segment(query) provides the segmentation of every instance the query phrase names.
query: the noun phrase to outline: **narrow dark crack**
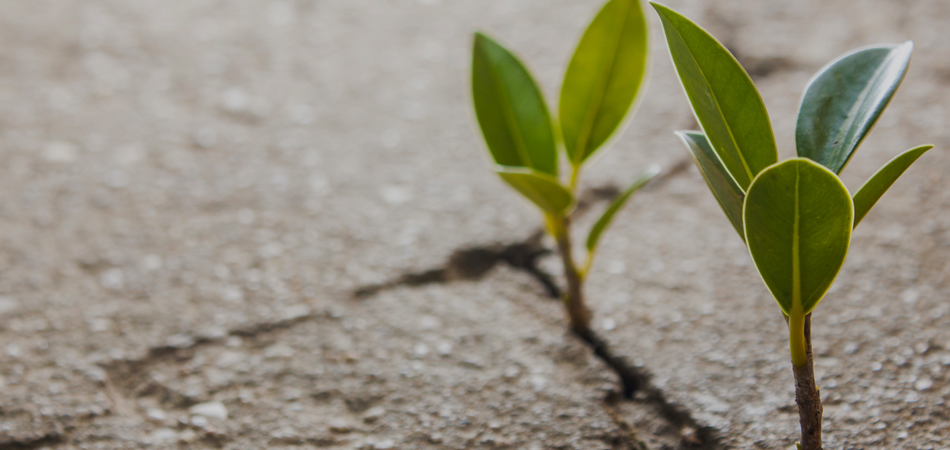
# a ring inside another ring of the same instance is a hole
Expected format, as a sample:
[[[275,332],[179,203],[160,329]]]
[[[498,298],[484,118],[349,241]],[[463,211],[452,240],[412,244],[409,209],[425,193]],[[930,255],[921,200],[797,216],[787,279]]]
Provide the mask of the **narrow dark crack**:
[[[354,297],[365,298],[386,290],[402,286],[414,287],[430,284],[440,284],[458,281],[476,281],[481,279],[493,268],[501,262],[513,268],[527,273],[540,283],[547,294],[555,298],[560,297],[560,289],[551,275],[543,271],[538,265],[538,260],[543,256],[549,254],[553,251],[543,245],[544,231],[539,229],[523,240],[507,244],[495,244],[463,248],[454,252],[443,266],[418,272],[411,272],[385,283],[368,285],[355,290]]]
[[[544,229],[538,228],[525,240],[504,244],[494,244],[468,247],[454,251],[443,266],[418,272],[409,272],[389,282],[364,286],[354,291],[355,298],[365,298],[386,290],[404,286],[417,286],[447,283],[458,281],[478,281],[500,262],[531,275],[542,287],[549,298],[560,300],[562,290],[553,277],[538,266],[538,259],[555,251],[543,245]],[[624,438],[624,445],[630,449],[645,450],[646,446],[637,436],[631,425],[621,420],[613,406],[616,402],[633,400],[650,405],[656,409],[663,420],[679,431],[681,444],[687,448],[709,450],[721,448],[721,439],[715,429],[699,424],[685,408],[669,401],[661,389],[651,384],[650,375],[646,370],[630,364],[624,357],[614,354],[605,340],[595,334],[583,335],[575,333],[618,377],[621,390],[608,396],[605,405],[619,428],[627,434]],[[613,184],[587,189],[580,197],[574,213],[574,217],[582,216],[599,203],[612,201],[622,190]],[[682,158],[654,179],[644,190],[651,191],[658,189],[675,177],[685,172],[691,165],[690,158]]]
[[[460,281],[479,281],[497,265],[502,263],[528,274],[540,284],[547,296],[556,299],[561,299],[561,288],[552,275],[544,271],[538,264],[541,258],[554,252],[554,249],[545,246],[543,241],[546,231],[539,226],[525,239],[509,243],[496,243],[470,246],[454,251],[442,266],[415,272],[408,272],[390,281],[358,287],[354,292],[354,297],[361,298],[370,297],[380,292],[403,286],[416,287],[431,284],[442,284]],[[580,195],[572,217],[581,217],[597,204],[612,201],[621,193],[621,189],[614,185],[605,185],[587,189]],[[689,158],[682,158],[656,177],[651,183],[643,188],[647,191],[656,190],[674,177],[686,171],[691,163]]]
[[[714,428],[699,424],[687,409],[668,400],[661,389],[651,384],[651,375],[644,369],[635,366],[629,363],[625,357],[614,354],[605,340],[593,333],[586,335],[574,332],[576,336],[590,346],[594,353],[598,357],[617,374],[622,391],[608,396],[607,403],[618,402],[621,398],[628,401],[633,399],[636,394],[638,401],[654,406],[665,421],[681,431],[682,442],[692,448],[711,450],[721,448],[721,439],[717,432]]]
[[[28,439],[17,439],[4,441],[0,442],[0,450],[29,450],[45,448],[60,445],[66,443],[67,439],[63,433],[56,431],[52,431],[42,435]]]
[[[151,347],[142,358],[117,360],[101,364],[107,372],[112,383],[120,388],[129,395],[138,396],[151,394],[160,389],[148,376],[151,367],[160,364],[173,361],[181,361],[191,359],[197,350],[205,346],[221,344],[229,337],[253,338],[263,334],[291,328],[301,323],[318,319],[324,315],[306,311],[275,320],[256,324],[231,330],[222,336],[212,337],[183,337],[180,342]],[[169,397],[165,392],[162,396]]]

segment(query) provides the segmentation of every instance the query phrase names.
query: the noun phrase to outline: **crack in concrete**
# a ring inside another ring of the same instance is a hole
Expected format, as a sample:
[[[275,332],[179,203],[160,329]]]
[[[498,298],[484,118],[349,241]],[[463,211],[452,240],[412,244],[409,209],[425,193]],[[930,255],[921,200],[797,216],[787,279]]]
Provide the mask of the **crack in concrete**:
[[[560,300],[562,290],[552,275],[544,271],[538,264],[541,257],[554,253],[554,249],[544,245],[543,241],[546,231],[543,227],[538,227],[525,239],[506,244],[498,243],[470,246],[454,251],[442,266],[415,272],[408,272],[390,281],[358,287],[354,292],[355,298],[367,298],[380,292],[403,286],[415,287],[430,284],[443,284],[459,281],[479,281],[499,263],[504,263],[517,270],[528,273],[541,285],[548,296]],[[614,185],[607,185],[590,188],[580,195],[572,217],[576,218],[584,215],[594,206],[599,203],[612,201],[621,193],[621,189]],[[676,176],[686,171],[691,164],[689,158],[682,158],[644,187],[646,191],[655,190]]]
[[[496,264],[503,263],[528,274],[542,285],[548,297],[559,300],[561,291],[553,276],[543,271],[537,264],[541,257],[554,252],[543,244],[544,229],[537,229],[525,240],[512,243],[468,247],[455,251],[443,267],[405,274],[390,282],[359,287],[353,294],[355,298],[365,298],[386,290],[402,286],[414,287],[428,284],[481,280]],[[623,420],[614,406],[618,401],[631,401],[638,392],[643,398],[635,400],[655,406],[662,419],[680,431],[682,444],[687,448],[709,449],[720,448],[720,439],[715,430],[699,424],[687,410],[668,401],[661,389],[651,385],[649,372],[628,363],[624,357],[613,354],[604,340],[595,334],[588,336],[578,336],[619,378],[622,391],[609,393],[603,405],[616,424],[625,434],[619,444],[631,449],[646,450],[646,444],[638,438],[632,425]],[[221,345],[230,337],[254,338],[262,334],[288,329],[305,322],[316,320],[325,316],[308,310],[280,319],[231,330],[219,336],[190,338],[181,343],[168,344],[151,347],[142,358],[112,361],[101,365],[107,372],[113,384],[122,388],[128,395],[137,396],[152,395],[163,388],[145,377],[151,367],[168,362],[190,360],[199,348],[211,345]],[[607,185],[587,190],[579,199],[574,216],[584,215],[596,203],[612,201],[621,191],[615,186]],[[61,434],[51,434],[26,442],[0,443],[0,449],[31,449],[63,443],[67,438]],[[683,158],[660,175],[644,189],[654,190],[689,167],[689,158]],[[167,400],[171,393],[158,393]]]
[[[60,445],[67,442],[66,433],[58,431],[52,431],[36,437],[28,439],[14,439],[0,442],[0,450],[29,450],[38,449]]]
[[[100,364],[108,374],[112,384],[120,387],[125,393],[138,397],[143,396],[166,390],[146,377],[150,367],[170,361],[183,361],[191,359],[198,349],[211,345],[223,345],[228,337],[255,338],[262,334],[288,329],[302,323],[322,318],[326,315],[306,310],[272,321],[264,322],[231,330],[221,336],[209,337],[196,337],[186,340],[180,344],[166,344],[150,348],[142,358],[115,360]],[[170,392],[159,392],[161,397],[168,401],[172,396]],[[191,406],[187,404],[179,404],[180,407]]]

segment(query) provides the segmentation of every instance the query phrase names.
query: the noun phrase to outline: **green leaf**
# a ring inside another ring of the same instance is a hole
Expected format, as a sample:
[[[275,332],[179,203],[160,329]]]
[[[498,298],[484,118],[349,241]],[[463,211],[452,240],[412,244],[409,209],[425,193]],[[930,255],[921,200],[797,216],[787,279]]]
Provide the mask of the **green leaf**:
[[[696,116],[711,144],[734,179],[742,189],[746,190],[754,177],[762,170],[777,161],[777,150],[766,108],[750,77],[727,49],[706,31],[685,17],[658,3],[652,3],[662,21],[671,55],[679,76]]]
[[[807,157],[827,167],[836,173],[840,173],[848,162],[856,149],[872,128],[898,88],[906,73],[913,48],[912,41],[899,45],[870,47],[849,53],[830,63],[811,80],[806,89],[799,112],[796,130],[797,155]]]
[[[677,135],[683,140],[690,152],[692,157],[704,179],[724,212],[741,238],[745,239],[743,228],[742,210],[745,193],[739,186],[727,170],[703,133],[690,131],[677,131]]]
[[[569,190],[561,185],[557,179],[547,174],[526,168],[518,167],[499,167],[495,170],[505,181],[525,197],[547,213],[562,217],[575,200]]]
[[[633,103],[643,82],[648,58],[648,28],[639,0],[609,0],[589,26],[578,45],[566,72],[560,96],[559,111],[560,124],[568,157],[575,166],[579,165],[594,153],[619,126]]]
[[[850,241],[854,212],[851,196],[836,175],[825,167],[805,158],[793,158],[767,168],[757,176],[748,190],[743,213],[747,245],[757,268],[765,283],[786,315],[799,318],[812,311],[830,287],[845,260]]]
[[[527,167],[553,176],[557,176],[557,160],[556,141],[550,117],[542,95],[537,85],[521,62],[509,51],[483,34],[476,32],[474,42],[472,72],[472,87],[475,110],[483,135],[496,163],[504,166]]]
[[[595,249],[602,233],[612,221],[617,212],[622,208],[632,195],[634,193],[645,185],[657,175],[660,171],[659,165],[653,165],[641,174],[639,176],[630,187],[614,200],[605,211],[590,230],[586,243],[587,251],[592,253]]]
[[[924,145],[907,150],[894,158],[877,172],[862,186],[854,196],[853,201],[855,210],[854,227],[859,223],[881,197],[904,172],[913,163],[922,155],[933,147],[933,145]]]

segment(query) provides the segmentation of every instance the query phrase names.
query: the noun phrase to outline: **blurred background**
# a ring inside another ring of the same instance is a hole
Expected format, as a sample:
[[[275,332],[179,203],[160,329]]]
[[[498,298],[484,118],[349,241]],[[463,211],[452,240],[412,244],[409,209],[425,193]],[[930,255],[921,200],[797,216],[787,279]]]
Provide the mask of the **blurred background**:
[[[553,106],[564,69],[582,31],[601,6],[601,0],[456,0],[108,1],[33,0],[0,2],[0,448],[526,448],[679,448],[789,448],[798,434],[784,323],[741,243],[692,165],[634,198],[606,235],[587,290],[598,328],[615,350],[654,375],[654,384],[689,420],[667,417],[649,400],[604,402],[615,376],[566,332],[561,311],[535,279],[500,262],[474,280],[406,284],[407,275],[451,269],[452,254],[461,249],[494,249],[523,242],[540,226],[540,216],[490,172],[489,160],[469,103],[471,32],[483,29],[523,57]],[[815,312],[815,343],[828,447],[933,449],[950,447],[950,305],[946,299],[950,238],[950,192],[943,181],[950,166],[946,108],[950,103],[950,3],[943,0],[823,2],[670,0],[669,5],[703,25],[732,50],[754,78],[770,111],[782,158],[792,156],[794,123],[803,86],[824,63],[857,46],[915,40],[915,56],[903,86],[843,176],[852,191],[895,154],[924,142],[937,145],[895,185],[856,231],[848,261],[831,292]],[[624,186],[652,162],[669,170],[688,156],[671,131],[697,127],[673,71],[656,16],[647,6],[654,52],[649,84],[631,124],[585,173],[585,189]],[[696,445],[697,428],[715,438]],[[557,262],[548,258],[541,266],[557,275]]]

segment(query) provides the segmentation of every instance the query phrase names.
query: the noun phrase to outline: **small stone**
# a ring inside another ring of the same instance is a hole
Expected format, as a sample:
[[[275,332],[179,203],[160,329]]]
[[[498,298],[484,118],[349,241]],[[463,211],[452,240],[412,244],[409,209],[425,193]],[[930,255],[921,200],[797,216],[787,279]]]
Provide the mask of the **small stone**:
[[[414,353],[416,357],[422,357],[426,356],[429,352],[429,349],[427,345],[423,343],[418,343],[414,348]]]
[[[233,113],[238,113],[243,111],[248,107],[249,101],[248,95],[240,88],[229,88],[224,94],[222,100],[222,107],[227,111]]]
[[[381,450],[390,449],[394,448],[395,444],[393,440],[385,439],[374,444],[373,448],[377,450]]]
[[[373,423],[377,421],[381,418],[386,414],[386,410],[380,406],[376,406],[368,410],[363,414],[363,418],[364,422],[369,423]]]
[[[124,276],[122,270],[118,268],[111,268],[100,274],[100,283],[102,287],[112,290],[118,290],[122,288],[124,284]]]
[[[153,421],[160,422],[166,420],[167,416],[166,412],[160,409],[155,408],[151,408],[146,411],[146,415],[148,419]]]
[[[281,344],[275,344],[264,349],[264,356],[267,358],[288,358],[293,357],[295,353],[294,349],[288,346]]]
[[[158,444],[173,442],[178,440],[179,434],[174,430],[167,428],[160,428],[150,433],[147,439],[149,443]]]
[[[228,418],[228,413],[227,409],[223,403],[219,401],[211,401],[213,402],[200,403],[189,408],[189,413],[193,415],[198,415],[214,419],[224,420]]]
[[[232,367],[244,361],[244,356],[242,353],[230,351],[223,351],[218,357],[215,362],[215,366],[221,368],[225,368]]]
[[[882,370],[883,366],[881,362],[873,362],[871,365],[871,370],[875,372]]]
[[[437,348],[437,352],[442,356],[447,356],[451,354],[453,347],[451,343],[446,342],[442,342],[438,344]]]
[[[848,342],[844,344],[844,346],[843,351],[847,354],[853,354],[857,352],[860,347],[859,343],[853,342]]]
[[[209,423],[207,417],[200,415],[193,415],[190,419],[190,423],[194,426],[198,428],[203,428],[207,427]]]
[[[330,420],[329,426],[329,430],[334,433],[338,433],[343,434],[351,432],[353,428],[352,424],[347,420],[343,418],[335,418]]]
[[[932,379],[925,377],[917,380],[914,384],[915,389],[919,391],[926,391],[930,389],[934,384]]]
[[[171,336],[167,339],[165,345],[169,347],[180,349],[184,349],[189,348],[194,345],[195,342],[193,337],[187,334],[180,333]]]
[[[602,326],[604,330],[609,331],[614,330],[616,327],[616,321],[611,318],[607,318],[602,321]]]
[[[444,438],[442,434],[438,433],[434,433],[430,435],[429,435],[428,439],[431,443],[438,444],[442,442]]]
[[[918,343],[914,345],[914,350],[919,354],[925,354],[930,348],[929,344],[926,342],[918,342]]]
[[[188,443],[194,442],[199,438],[198,434],[193,430],[189,429],[180,433],[178,437],[179,442]]]

